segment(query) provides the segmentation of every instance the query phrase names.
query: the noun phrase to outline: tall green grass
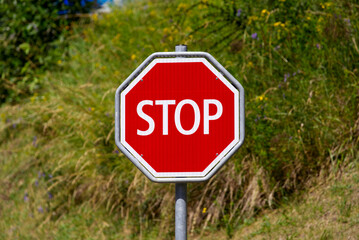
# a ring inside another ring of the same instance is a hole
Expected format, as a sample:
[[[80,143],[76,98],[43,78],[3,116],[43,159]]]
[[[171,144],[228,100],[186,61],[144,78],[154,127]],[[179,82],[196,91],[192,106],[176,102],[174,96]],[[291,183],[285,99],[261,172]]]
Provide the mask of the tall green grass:
[[[4,105],[0,110],[1,119],[0,130],[0,174],[5,210],[0,210],[0,214],[7,213],[7,217],[1,221],[0,230],[5,238],[26,236],[27,232],[32,233],[30,239],[67,231],[68,238],[91,238],[82,231],[96,222],[96,216],[91,215],[92,209],[99,213],[99,219],[107,219],[112,227],[102,223],[93,231],[100,234],[96,239],[124,235],[130,238],[171,238],[174,227],[174,184],[152,184],[117,149],[114,142],[114,93],[123,80],[150,54],[157,51],[173,51],[176,44],[187,44],[190,51],[208,51],[238,79],[246,90],[246,142],[216,176],[204,183],[189,184],[188,227],[191,234],[200,234],[211,228],[226,228],[228,236],[233,236],[233,231],[245,218],[253,216],[265,208],[275,208],[284,198],[314,183],[318,177],[325,177],[329,172],[338,171],[346,164],[358,158],[359,112],[358,98],[359,94],[358,75],[359,51],[357,46],[359,7],[354,1],[334,1],[330,2],[310,1],[258,1],[249,3],[237,1],[159,1],[135,2],[105,15],[93,15],[91,24],[76,26],[70,39],[69,58],[57,60],[60,71],[46,72],[42,77],[45,89],[16,105]],[[121,235],[115,235],[120,231],[126,231]]]

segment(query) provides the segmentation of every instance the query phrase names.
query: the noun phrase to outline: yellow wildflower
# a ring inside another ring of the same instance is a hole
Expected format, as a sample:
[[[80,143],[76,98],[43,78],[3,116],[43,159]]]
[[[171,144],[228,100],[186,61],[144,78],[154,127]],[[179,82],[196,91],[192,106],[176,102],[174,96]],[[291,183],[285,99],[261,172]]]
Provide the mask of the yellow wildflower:
[[[322,4],[324,3],[320,3],[320,4],[322,8],[323,9],[328,8],[332,5],[334,4],[330,2],[325,2],[327,3]]]
[[[261,12],[261,16],[264,17],[266,17],[264,16],[271,14],[267,11],[269,10],[263,9]]]
[[[135,60],[136,59],[136,55],[134,54],[131,55],[131,60]]]
[[[284,28],[285,27],[285,23],[279,22],[277,22],[273,24],[275,28],[276,27],[280,27],[279,26]]]
[[[252,68],[254,66],[252,61],[249,61],[248,63],[248,67]]]
[[[267,96],[266,98],[265,95],[259,95],[261,96],[257,96],[256,99],[258,101],[264,101],[268,100]]]
[[[188,8],[188,4],[182,3],[180,3],[177,8],[177,11],[182,11],[187,9]]]
[[[58,60],[57,63],[59,65],[63,64],[62,63],[62,60]]]
[[[163,33],[166,35],[170,32],[169,27],[168,29],[167,27],[163,29]]]
[[[207,208],[203,208],[202,212],[203,214],[207,212]]]

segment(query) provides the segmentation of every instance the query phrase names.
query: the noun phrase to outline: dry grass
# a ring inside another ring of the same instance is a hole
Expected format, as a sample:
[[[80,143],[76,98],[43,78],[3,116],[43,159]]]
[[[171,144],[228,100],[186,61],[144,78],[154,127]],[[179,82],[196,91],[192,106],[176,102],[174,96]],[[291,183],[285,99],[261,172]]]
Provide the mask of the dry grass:
[[[315,186],[309,189],[308,192],[302,193],[295,197],[287,204],[273,211],[267,211],[259,216],[254,222],[248,225],[240,226],[233,239],[359,239],[359,162],[349,164],[343,173],[322,181]]]

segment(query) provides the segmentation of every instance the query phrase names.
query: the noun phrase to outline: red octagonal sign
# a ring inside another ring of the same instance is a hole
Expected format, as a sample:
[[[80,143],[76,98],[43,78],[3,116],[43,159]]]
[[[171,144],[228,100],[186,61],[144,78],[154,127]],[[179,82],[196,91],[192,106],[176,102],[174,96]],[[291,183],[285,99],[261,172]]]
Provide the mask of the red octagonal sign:
[[[226,78],[226,74],[220,73],[218,69],[222,67],[208,61],[207,53],[198,53],[198,57],[174,57],[169,53],[163,53],[165,57],[158,58],[152,55],[136,71],[124,84],[120,86],[116,94],[116,143],[125,154],[143,172],[153,181],[177,182],[184,181],[200,181],[208,179],[240,146],[244,137],[244,126],[241,130],[240,114],[244,116],[244,108],[240,112],[240,90]]]

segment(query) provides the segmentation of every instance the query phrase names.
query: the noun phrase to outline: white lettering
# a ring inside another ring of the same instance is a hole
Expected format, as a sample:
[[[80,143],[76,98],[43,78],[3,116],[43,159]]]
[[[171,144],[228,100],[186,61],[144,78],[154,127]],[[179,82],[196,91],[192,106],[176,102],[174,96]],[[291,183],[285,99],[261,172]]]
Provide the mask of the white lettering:
[[[200,110],[196,102],[190,99],[184,99],[178,103],[175,109],[175,114],[174,119],[176,128],[181,134],[186,135],[190,135],[195,133],[198,129],[200,124],[201,116]],[[153,104],[162,106],[162,135],[168,135],[169,117],[169,105],[175,105],[177,101],[173,100],[142,100],[137,106],[137,113],[139,117],[146,121],[149,125],[148,129],[144,131],[137,129],[137,134],[142,136],[146,136],[152,134],[155,128],[155,123],[153,119],[148,115],[143,112],[143,106],[148,105],[153,106]],[[210,121],[219,119],[223,113],[223,107],[220,101],[213,99],[203,99],[203,135],[209,135],[209,123]],[[181,112],[184,105],[189,104],[193,108],[194,114],[194,122],[192,128],[186,131],[182,126],[181,119]],[[216,112],[214,115],[210,115],[209,110],[211,104],[216,105]]]
[[[200,122],[200,113],[198,105],[192,100],[188,99],[184,99],[186,100],[182,100],[177,106],[175,112],[175,124],[178,131],[184,135],[190,135],[194,133],[198,129]],[[193,127],[189,130],[184,130],[182,126],[180,116],[182,108],[185,104],[187,104],[191,105],[194,111],[194,123]]]
[[[209,134],[209,121],[211,120],[215,120],[221,117],[221,116],[223,112],[223,108],[222,104],[218,100],[212,99],[205,99],[204,102],[204,110],[203,114],[204,128],[204,134]],[[216,115],[209,115],[209,105],[212,104],[216,105],[217,111],[215,114]]]
[[[173,105],[175,104],[175,100],[156,100],[155,103],[157,105],[162,105],[162,109],[163,115],[162,120],[163,118],[163,135],[168,135],[168,105]]]
[[[154,130],[155,126],[154,120],[151,117],[144,113],[142,109],[144,105],[149,105],[153,106],[153,101],[149,100],[142,100],[137,106],[137,112],[139,116],[143,119],[148,122],[149,126],[149,128],[145,131],[144,131],[137,129],[137,134],[142,136],[146,136],[151,134]]]

